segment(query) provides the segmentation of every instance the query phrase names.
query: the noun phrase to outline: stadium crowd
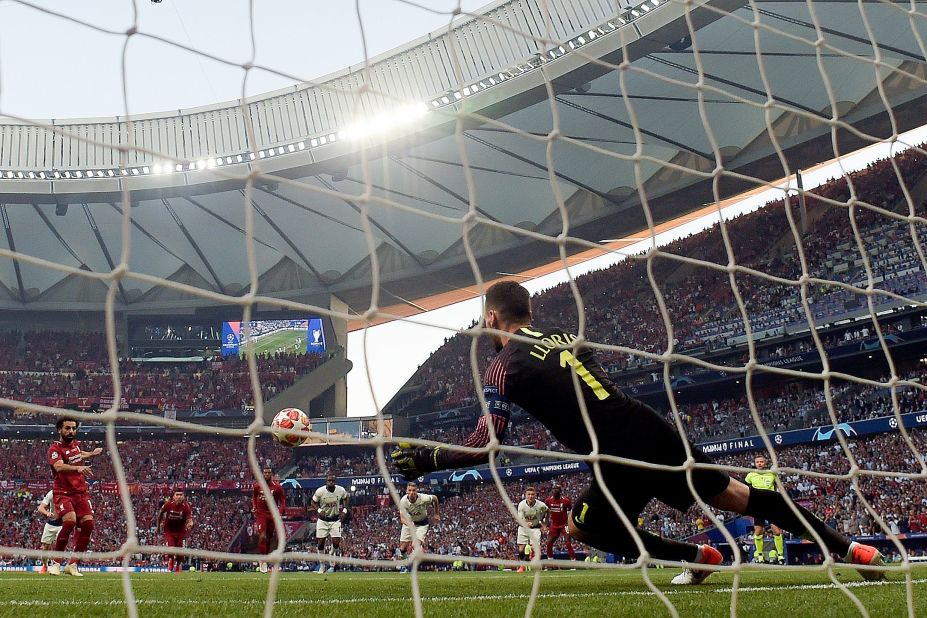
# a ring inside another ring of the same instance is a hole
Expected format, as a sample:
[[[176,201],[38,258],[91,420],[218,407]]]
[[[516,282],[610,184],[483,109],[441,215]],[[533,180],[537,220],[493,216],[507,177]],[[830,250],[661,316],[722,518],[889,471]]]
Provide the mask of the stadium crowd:
[[[253,404],[252,387],[246,361],[233,355],[222,360],[166,364],[137,363],[127,359],[120,362],[120,372],[123,406],[136,410],[160,412],[165,409],[180,411],[240,410]],[[52,348],[42,348],[47,355],[35,360],[43,367],[56,366],[55,370],[0,370],[0,397],[22,401],[88,409],[105,409],[113,395],[113,377],[105,363],[101,361],[93,366],[57,366],[70,348],[65,345],[56,352]],[[291,386],[299,376],[310,372],[323,362],[323,357],[316,354],[279,353],[257,357],[257,367],[264,401]],[[6,347],[0,347],[0,359],[9,351]],[[12,417],[12,412],[7,410],[0,419]]]
[[[246,520],[251,496],[238,492],[188,492],[187,496],[193,510],[194,525],[188,537],[188,546],[213,551],[226,551],[230,543]],[[0,492],[0,545],[37,549],[44,525],[44,519],[36,513],[37,504],[44,497],[44,493],[33,493],[27,489]],[[94,491],[92,495],[96,522],[91,545],[92,551],[115,551],[126,541],[126,520],[119,495]],[[163,545],[164,539],[156,533],[158,512],[166,496],[159,493],[144,493],[133,497],[133,506],[137,523],[137,535],[140,543],[150,545]]]
[[[247,459],[247,441],[242,439],[212,438],[186,434],[172,439],[153,438],[124,440],[118,442],[119,452],[127,481],[148,483],[201,482],[216,480],[246,481],[253,478]],[[0,456],[4,462],[3,479],[25,481],[50,479],[46,450],[49,443],[32,440],[0,440]],[[259,463],[277,469],[285,465],[292,456],[290,452],[277,446],[268,439],[257,440],[256,452]],[[103,441],[81,440],[81,447],[87,450],[100,446],[104,448],[104,454],[92,461],[93,480],[112,481],[116,479],[111,457]]]
[[[799,235],[809,274],[823,279],[865,285],[864,256],[870,260],[877,288],[914,297],[927,291],[927,276],[906,223],[859,206],[852,210],[867,256],[860,254],[846,208],[828,204],[823,199],[846,203],[851,194],[847,179],[839,178],[812,190],[807,200],[808,232]],[[671,254],[726,266],[729,259],[718,225],[663,247],[653,260],[653,272],[672,324],[675,349],[695,351],[727,346],[730,339],[746,334],[742,315],[726,271],[683,262],[665,256]],[[643,259],[628,259],[605,270],[590,273],[575,279],[582,297],[588,340],[658,353],[667,348],[668,336]],[[736,263],[776,277],[796,280],[802,275],[802,265],[783,200],[725,223]],[[470,366],[470,336],[454,335],[425,362],[410,382],[422,386],[417,397],[404,400],[406,406],[425,399],[437,410],[469,405],[475,401],[472,374],[459,368]],[[787,326],[806,322],[798,286],[781,284],[767,278],[741,272],[735,277],[755,337],[781,332]],[[856,199],[906,215],[909,209],[890,160],[882,160],[851,176]],[[569,285],[562,284],[539,294],[532,300],[537,323],[577,328],[577,303]],[[866,306],[866,297],[831,285],[809,286],[810,307],[817,325]],[[894,157],[905,185],[910,186],[927,170],[924,156],[911,150]],[[599,354],[602,365],[612,372],[640,364],[640,356],[605,350]],[[492,355],[488,342],[480,341],[477,357],[482,372]],[[794,196],[787,206],[798,220],[798,201]],[[877,296],[875,305],[892,300]],[[918,235],[920,245],[926,238]]]

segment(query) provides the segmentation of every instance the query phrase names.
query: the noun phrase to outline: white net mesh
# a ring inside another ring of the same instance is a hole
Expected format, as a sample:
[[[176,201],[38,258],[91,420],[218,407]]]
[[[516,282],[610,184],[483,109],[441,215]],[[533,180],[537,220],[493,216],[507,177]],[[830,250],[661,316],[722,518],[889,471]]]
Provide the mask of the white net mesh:
[[[927,154],[906,140],[895,114],[924,86],[920,7],[881,3],[839,4],[840,10],[823,10],[814,4],[662,2],[651,0],[640,5],[529,0],[502,4],[473,15],[451,10],[441,58],[449,86],[413,102],[398,82],[381,80],[365,50],[365,63],[340,79],[312,85],[349,108],[338,115],[353,121],[312,135],[290,126],[285,139],[270,139],[245,96],[249,74],[258,70],[300,80],[253,60],[240,63],[145,32],[137,20],[126,32],[107,30],[67,12],[20,1],[15,4],[64,19],[73,26],[125,38],[124,50],[136,36],[151,38],[196,57],[243,69],[242,102],[236,115],[248,149],[204,152],[201,158],[180,161],[141,136],[124,94],[125,121],[112,139],[15,116],[14,120],[69,142],[105,150],[113,164],[90,169],[10,166],[5,181],[81,180],[204,172],[240,188],[248,278],[242,295],[146,273],[132,258],[134,196],[128,181],[120,184],[121,251],[107,271],[86,270],[11,247],[0,251],[5,260],[106,285],[106,341],[112,373],[113,405],[101,414],[80,413],[4,399],[2,405],[104,422],[128,533],[120,550],[90,556],[130,564],[131,554],[163,554],[167,547],[141,542],[116,432],[119,421],[246,438],[248,467],[268,499],[256,445],[268,437],[258,365],[252,354],[246,355],[254,401],[254,421],[245,429],[217,428],[120,410],[121,389],[117,340],[117,302],[123,285],[133,281],[213,302],[240,306],[246,324],[258,305],[322,315],[345,321],[420,320],[386,304],[381,247],[383,216],[456,227],[471,274],[470,294],[481,294],[498,273],[484,271],[486,237],[528,239],[552,249],[565,271],[573,306],[568,312],[582,341],[606,354],[658,363],[673,420],[681,434],[690,430],[675,400],[674,369],[682,365],[742,376],[752,432],[758,434],[778,474],[851,484],[863,510],[901,553],[908,614],[914,613],[911,563],[900,539],[859,487],[868,478],[923,480],[927,470],[901,416],[900,389],[924,392],[923,384],[900,375],[878,316],[888,301],[923,308],[918,292],[889,285],[880,260],[886,244],[869,242],[873,229],[894,225],[893,241],[905,245],[910,268],[923,274],[927,267],[921,240],[920,190],[899,159],[891,159],[891,179],[901,192],[893,202],[872,200],[872,187],[857,187],[858,178],[838,162],[846,193],[795,189],[797,167],[845,155],[842,145],[886,144],[891,155],[906,147]],[[369,258],[370,303],[342,312],[262,292],[255,217],[263,217],[255,185],[269,182],[302,195],[310,208],[313,196],[342,199],[354,208]],[[782,465],[768,421],[757,404],[753,381],[771,376],[817,382],[830,424],[843,423],[833,381],[888,391],[898,432],[916,463],[906,471],[860,466],[843,432],[835,433],[848,468],[823,472]],[[624,341],[621,336],[589,339],[587,316],[603,309],[580,291],[575,253],[579,248],[644,265],[639,274],[649,282],[649,321],[659,343]],[[432,129],[439,136],[451,120],[460,193],[445,186],[443,196],[456,195],[454,209],[431,209],[377,184],[386,160],[405,151],[388,133]],[[549,220],[532,228],[493,215],[476,178],[495,163],[472,153],[473,143],[500,149],[488,136],[500,134],[520,140],[521,148],[504,149],[509,161],[549,182]],[[832,318],[818,306],[840,292],[858,300],[887,368],[884,380],[834,370],[817,327]],[[668,187],[695,179],[711,187],[707,215],[714,214],[714,255],[677,253],[670,241],[690,230],[662,224],[667,212],[654,213],[651,204]],[[770,269],[741,258],[752,231],[741,226],[732,238],[728,198],[733,187],[761,190],[765,200],[780,199],[782,241],[790,247]],[[822,368],[814,373],[760,361],[756,326],[768,324],[757,289],[781,302],[773,311],[791,310],[810,334]],[[292,178],[272,157],[346,141],[343,152],[359,175],[350,189]],[[728,284],[723,299],[736,311],[695,332],[678,309],[669,269],[699,274],[706,285]],[[841,229],[861,276],[853,280],[830,276],[804,219],[796,220],[798,194],[814,202],[810,217],[830,217]],[[643,231],[623,241],[599,242],[572,234],[577,223],[589,223],[576,196],[589,196],[605,207],[633,203]],[[505,445],[492,436],[482,452],[586,461],[625,526],[634,532],[636,513],[623,513],[602,480],[602,461],[651,466],[602,454],[594,431],[592,455]],[[704,359],[681,344],[695,337],[741,339],[747,350],[743,362],[733,365]],[[570,157],[599,161],[595,176],[628,169],[629,193],[612,194],[581,183]],[[485,563],[486,559],[426,553],[418,542],[409,562],[415,615],[424,614],[419,569],[423,563]],[[393,442],[380,422],[375,437],[348,441],[372,448],[394,504],[400,500],[387,457]],[[524,93],[549,104],[548,118],[526,122],[491,105]],[[632,564],[609,567],[639,569],[649,589],[675,617],[673,599],[652,582],[648,566],[665,563],[644,554]],[[484,411],[477,339],[487,331],[479,326],[467,329],[473,391]],[[622,140],[578,134],[575,118],[574,113],[621,128]],[[771,181],[748,165],[729,166],[729,160],[761,160],[761,155],[779,162],[783,180]],[[569,87],[564,66],[589,67],[593,88],[605,83],[610,92]],[[540,545],[531,553],[535,574],[524,611],[529,616],[542,598]],[[280,541],[266,558],[270,562],[329,559],[314,552],[287,552]],[[256,556],[187,548],[175,553],[223,561],[252,561]],[[826,554],[821,568],[865,616],[868,610],[835,574],[835,561]],[[493,458],[490,469],[499,498],[515,521],[518,513]],[[665,132],[638,119],[650,105],[667,105]],[[731,614],[736,615],[743,562],[737,551],[732,565]],[[762,118],[761,128],[732,150],[732,128]],[[783,75],[782,57],[793,63],[804,57],[818,71],[812,75]],[[807,134],[828,137],[831,145],[811,157],[800,149]],[[337,557],[336,562],[372,568],[395,568],[395,561]],[[733,548],[739,543],[701,499],[697,505]],[[474,32],[485,38],[479,50],[500,50],[474,72]],[[276,569],[269,578],[264,614],[273,613],[280,578]],[[129,616],[139,613],[128,571],[121,578]],[[792,99],[796,80],[818,92],[806,101]],[[48,552],[5,546],[0,553],[44,558]],[[573,375],[585,427],[593,428],[583,402],[581,378]],[[503,83],[532,85],[495,98]],[[610,116],[588,101],[597,97],[615,106]],[[278,540],[286,537],[280,514],[272,507]],[[696,143],[672,134],[693,135],[681,125],[699,127]],[[723,469],[738,475],[750,468],[725,461]],[[887,120],[880,127],[871,121],[873,104]],[[414,81],[413,57],[404,57],[406,76]],[[372,385],[381,366],[363,368]],[[766,147],[753,158],[748,149],[759,141]],[[123,54],[123,82],[133,69]],[[518,561],[494,559],[492,563],[516,568]],[[717,33],[726,27],[732,36],[730,46]],[[573,562],[550,560],[551,566],[574,567]],[[658,94],[637,95],[642,83]],[[435,440],[411,439],[414,444],[444,444]],[[685,471],[703,466],[690,457]],[[436,63],[422,51],[416,62]],[[395,0],[426,12],[432,8]],[[458,31],[453,18],[467,19]],[[514,53],[517,63],[501,64]]]

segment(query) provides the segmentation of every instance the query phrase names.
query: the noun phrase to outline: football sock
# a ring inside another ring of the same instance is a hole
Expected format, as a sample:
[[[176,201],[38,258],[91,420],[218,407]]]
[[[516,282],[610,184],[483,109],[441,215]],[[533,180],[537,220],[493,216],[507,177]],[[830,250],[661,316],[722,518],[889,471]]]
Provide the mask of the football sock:
[[[778,556],[783,559],[784,555],[784,541],[782,534],[774,536],[774,542]]]
[[[745,514],[758,519],[765,519],[775,523],[779,527],[801,536],[807,540],[813,540],[814,538],[786,501],[778,492],[765,490],[757,490],[750,486],[748,502]],[[820,536],[828,550],[842,557],[846,555],[850,545],[850,540],[831,528],[802,506],[795,504],[794,506],[809,524],[812,530]]]
[[[89,544],[92,533],[94,529],[94,520],[90,519],[82,522],[80,528],[75,545],[75,551],[79,553],[85,552]],[[71,562],[77,562],[77,558],[73,558]]]
[[[755,556],[762,556],[764,548],[764,539],[763,535],[754,535],[755,547]]]
[[[565,542],[569,558],[572,560],[576,560],[576,556],[571,540],[571,538],[567,535],[565,538]]]
[[[76,526],[76,522],[70,521],[63,521],[61,530],[58,535],[54,548],[57,551],[64,551],[67,547],[71,534]]]
[[[553,550],[554,540],[553,538],[549,538],[546,547],[547,555],[550,559],[553,555]]]
[[[663,538],[638,528],[636,531],[640,537],[643,545],[652,558],[677,561],[695,562],[699,549],[698,545]],[[586,536],[584,542],[598,549],[627,558],[635,559],[641,554],[632,536],[621,525],[620,530],[610,533],[604,533],[583,531]]]

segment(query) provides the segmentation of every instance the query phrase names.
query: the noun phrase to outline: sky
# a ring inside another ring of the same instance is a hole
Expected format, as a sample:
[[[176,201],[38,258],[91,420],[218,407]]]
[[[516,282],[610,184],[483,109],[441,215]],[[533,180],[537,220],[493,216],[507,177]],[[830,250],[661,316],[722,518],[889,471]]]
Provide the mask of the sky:
[[[128,112],[134,114],[184,109],[240,98],[245,71],[140,35],[128,37],[123,33],[133,25],[133,0],[34,0],[30,5],[10,0],[0,0],[0,114],[36,119],[87,118],[123,115],[127,112],[123,94],[123,52],[124,48]],[[248,96],[287,87],[297,82],[317,78],[363,62],[365,39],[369,58],[448,25],[457,0],[421,0],[430,11],[400,0],[359,0],[359,17],[354,0],[254,0],[255,62],[300,79],[254,70],[247,75]],[[156,5],[147,0],[136,0],[138,32],[153,34],[243,65],[252,55],[249,3],[245,0],[164,0]],[[45,14],[33,6],[51,10],[121,34],[102,33],[60,17]],[[486,4],[484,0],[458,0],[463,11],[474,11]]]

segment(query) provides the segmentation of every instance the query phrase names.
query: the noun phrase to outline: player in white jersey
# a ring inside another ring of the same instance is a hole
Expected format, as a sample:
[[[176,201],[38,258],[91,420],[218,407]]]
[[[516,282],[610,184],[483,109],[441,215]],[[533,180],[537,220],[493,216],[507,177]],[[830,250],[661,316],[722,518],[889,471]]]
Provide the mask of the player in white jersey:
[[[417,483],[409,482],[406,487],[406,494],[401,498],[399,503],[400,519],[402,523],[400,538],[400,548],[403,558],[408,554],[413,544],[413,536],[419,544],[423,543],[431,521],[428,512],[428,506],[431,505],[433,510],[433,520],[437,523],[440,519],[437,496],[418,492]]]
[[[342,535],[342,524],[349,511],[349,496],[345,488],[336,484],[336,477],[332,474],[328,474],[326,480],[326,485],[317,489],[312,498],[312,506],[318,513],[316,528],[317,549],[320,554],[324,551],[326,538],[331,538],[330,555],[338,557],[341,553],[340,546]],[[320,561],[318,573],[326,573],[326,565]],[[327,567],[328,572],[332,572],[336,569],[333,560]]]
[[[550,514],[547,505],[536,498],[537,494],[535,487],[529,486],[525,491],[524,498],[518,505],[517,510],[519,517],[519,525],[516,542],[518,547],[519,560],[529,560],[534,551],[540,551],[540,540],[542,531],[546,532]],[[517,569],[518,572],[524,572],[526,567],[522,566]]]
[[[62,519],[57,515],[53,500],[53,492],[49,491],[39,503],[37,509],[37,513],[41,515],[45,520],[44,527],[41,539],[41,550],[50,550],[55,543],[62,526]],[[44,560],[40,572],[47,573],[47,563]]]

